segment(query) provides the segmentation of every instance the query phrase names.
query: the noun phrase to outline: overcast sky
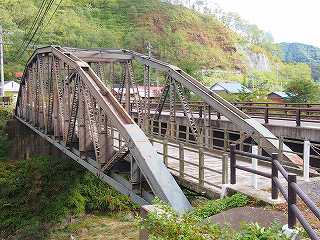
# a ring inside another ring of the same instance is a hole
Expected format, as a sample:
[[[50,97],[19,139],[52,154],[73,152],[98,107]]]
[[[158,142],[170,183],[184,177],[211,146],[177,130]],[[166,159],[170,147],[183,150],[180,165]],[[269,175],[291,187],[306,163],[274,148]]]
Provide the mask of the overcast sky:
[[[315,46],[320,47],[320,0],[207,0],[211,4],[218,3],[223,10],[230,12],[237,12],[242,18],[247,20],[251,23],[258,25],[262,29],[266,31],[271,32],[276,42],[298,42],[315,45]]]

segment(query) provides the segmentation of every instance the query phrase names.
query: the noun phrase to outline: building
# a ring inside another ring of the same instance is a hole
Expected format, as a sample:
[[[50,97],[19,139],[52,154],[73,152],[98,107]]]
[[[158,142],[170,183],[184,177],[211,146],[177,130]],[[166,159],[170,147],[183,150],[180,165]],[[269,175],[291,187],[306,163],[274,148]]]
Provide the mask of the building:
[[[213,92],[218,93],[236,94],[243,93],[251,93],[251,91],[240,83],[238,82],[217,82],[209,89],[213,91]]]
[[[161,93],[162,93],[163,87],[161,86],[150,86],[150,98],[155,98],[160,97]],[[144,86],[138,86],[137,89],[138,87],[139,96],[142,98],[146,97],[145,96],[145,90]],[[116,96],[119,94],[120,90],[120,88],[116,88],[118,87],[112,89],[113,94]],[[133,98],[134,93],[138,92],[136,88],[130,88],[130,94]],[[124,97],[126,93],[126,89],[124,87],[123,91],[123,95]]]
[[[12,101],[15,103],[17,99],[19,91],[20,85],[20,84],[14,81],[5,81],[4,84],[4,95],[7,97],[12,97]]]
[[[285,103],[288,97],[288,94],[284,92],[278,91],[274,91],[276,92],[272,92],[268,94],[267,98],[273,102],[278,103]]]

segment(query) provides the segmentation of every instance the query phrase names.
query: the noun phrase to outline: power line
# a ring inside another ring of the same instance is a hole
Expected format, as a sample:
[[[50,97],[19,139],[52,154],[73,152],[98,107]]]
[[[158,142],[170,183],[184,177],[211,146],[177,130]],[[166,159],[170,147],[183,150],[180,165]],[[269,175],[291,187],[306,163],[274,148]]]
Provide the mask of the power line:
[[[36,40],[34,42],[32,47],[34,48],[35,46],[38,42],[41,37],[45,31],[46,29],[49,25],[57,11],[61,4],[63,0],[60,0],[60,1],[57,5],[55,9],[50,18],[42,29]]]
[[[15,59],[15,61],[18,57],[18,59],[21,58],[29,46],[39,29],[43,23],[43,21],[45,18],[54,1],[55,0],[51,0],[46,7],[43,14],[42,15],[32,35],[29,39],[28,43],[26,44],[24,48],[18,55]]]
[[[31,34],[38,21],[40,16],[41,16],[44,9],[45,3],[46,5],[47,0],[43,0],[41,4],[38,11],[36,16],[32,23],[31,27],[29,28],[28,32],[26,32],[23,38],[23,41],[19,48],[16,52],[16,55],[22,50],[26,43],[29,35]]]
[[[42,24],[45,17],[52,5],[54,1],[55,0],[51,0],[48,4],[43,15],[42,16],[39,23],[38,24],[32,35],[27,44],[23,50],[19,55],[19,59],[23,55],[29,46],[34,37]]]

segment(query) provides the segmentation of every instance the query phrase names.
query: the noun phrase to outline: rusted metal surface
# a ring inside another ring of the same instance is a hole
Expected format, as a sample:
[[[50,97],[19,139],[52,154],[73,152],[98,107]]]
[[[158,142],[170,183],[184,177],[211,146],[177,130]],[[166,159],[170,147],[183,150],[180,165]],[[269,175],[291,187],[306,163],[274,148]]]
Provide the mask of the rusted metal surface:
[[[108,179],[115,175],[114,171],[121,172],[130,172],[130,161],[134,160],[143,177],[133,180],[129,173],[129,180],[118,178],[107,182],[116,188],[121,189],[114,181],[120,181],[132,183],[129,195],[142,197],[151,193],[166,201],[178,212],[184,212],[191,208],[190,204],[146,136],[98,76],[96,72],[91,69],[90,65],[65,49],[57,47],[48,47],[37,50],[28,63],[22,80],[15,113],[17,118],[35,131],[43,133],[44,137],[76,160],[83,159],[88,163],[83,165],[103,179]],[[124,66],[126,70],[126,79],[130,85],[135,85],[131,63],[127,61]],[[118,130],[120,142],[118,152],[113,147],[113,137],[114,129]]]

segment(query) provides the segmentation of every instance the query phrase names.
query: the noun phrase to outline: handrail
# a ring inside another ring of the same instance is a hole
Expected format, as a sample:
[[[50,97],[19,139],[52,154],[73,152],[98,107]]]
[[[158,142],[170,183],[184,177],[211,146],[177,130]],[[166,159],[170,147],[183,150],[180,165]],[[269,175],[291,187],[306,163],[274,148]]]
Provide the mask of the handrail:
[[[259,106],[260,103],[243,103],[231,103],[236,107],[243,111],[247,114],[254,117],[260,116],[264,118],[266,124],[269,123],[269,119],[282,120],[291,120],[296,121],[296,126],[301,126],[301,121],[312,122],[320,122],[320,104],[306,104],[301,106],[308,106],[306,107],[300,107],[301,105],[295,103],[292,107],[288,106],[292,104],[282,104],[284,105],[273,103],[269,103],[265,106]],[[206,102],[194,101],[190,103],[190,107],[198,110],[199,117],[202,118],[203,107],[206,107]],[[216,114],[219,120],[221,119],[221,115],[218,111]],[[169,109],[169,105],[164,103],[164,109]],[[176,104],[176,111],[179,112],[179,104]],[[153,102],[150,106],[156,105]],[[315,105],[317,107],[311,107]],[[268,106],[273,105],[275,106]]]
[[[295,227],[297,218],[301,224],[308,234],[312,240],[319,240],[320,238],[317,233],[310,224],[305,218],[302,213],[299,209],[297,205],[297,195],[312,212],[317,219],[320,220],[320,210],[308,195],[300,188],[296,182],[297,180],[295,174],[288,173],[278,160],[278,154],[272,154],[272,172],[271,174],[260,171],[246,167],[240,166],[236,164],[236,156],[246,156],[253,157],[260,160],[262,156],[253,154],[249,154],[246,152],[236,150],[236,145],[232,144],[230,147],[230,174],[231,172],[230,180],[230,184],[236,184],[236,169],[238,169],[249,172],[269,178],[271,178],[272,186],[272,199],[274,200],[278,199],[278,193],[279,189],[285,199],[287,203],[288,207],[288,227],[291,229]],[[282,185],[278,176],[278,171],[282,174],[286,180],[288,189],[287,192]]]

